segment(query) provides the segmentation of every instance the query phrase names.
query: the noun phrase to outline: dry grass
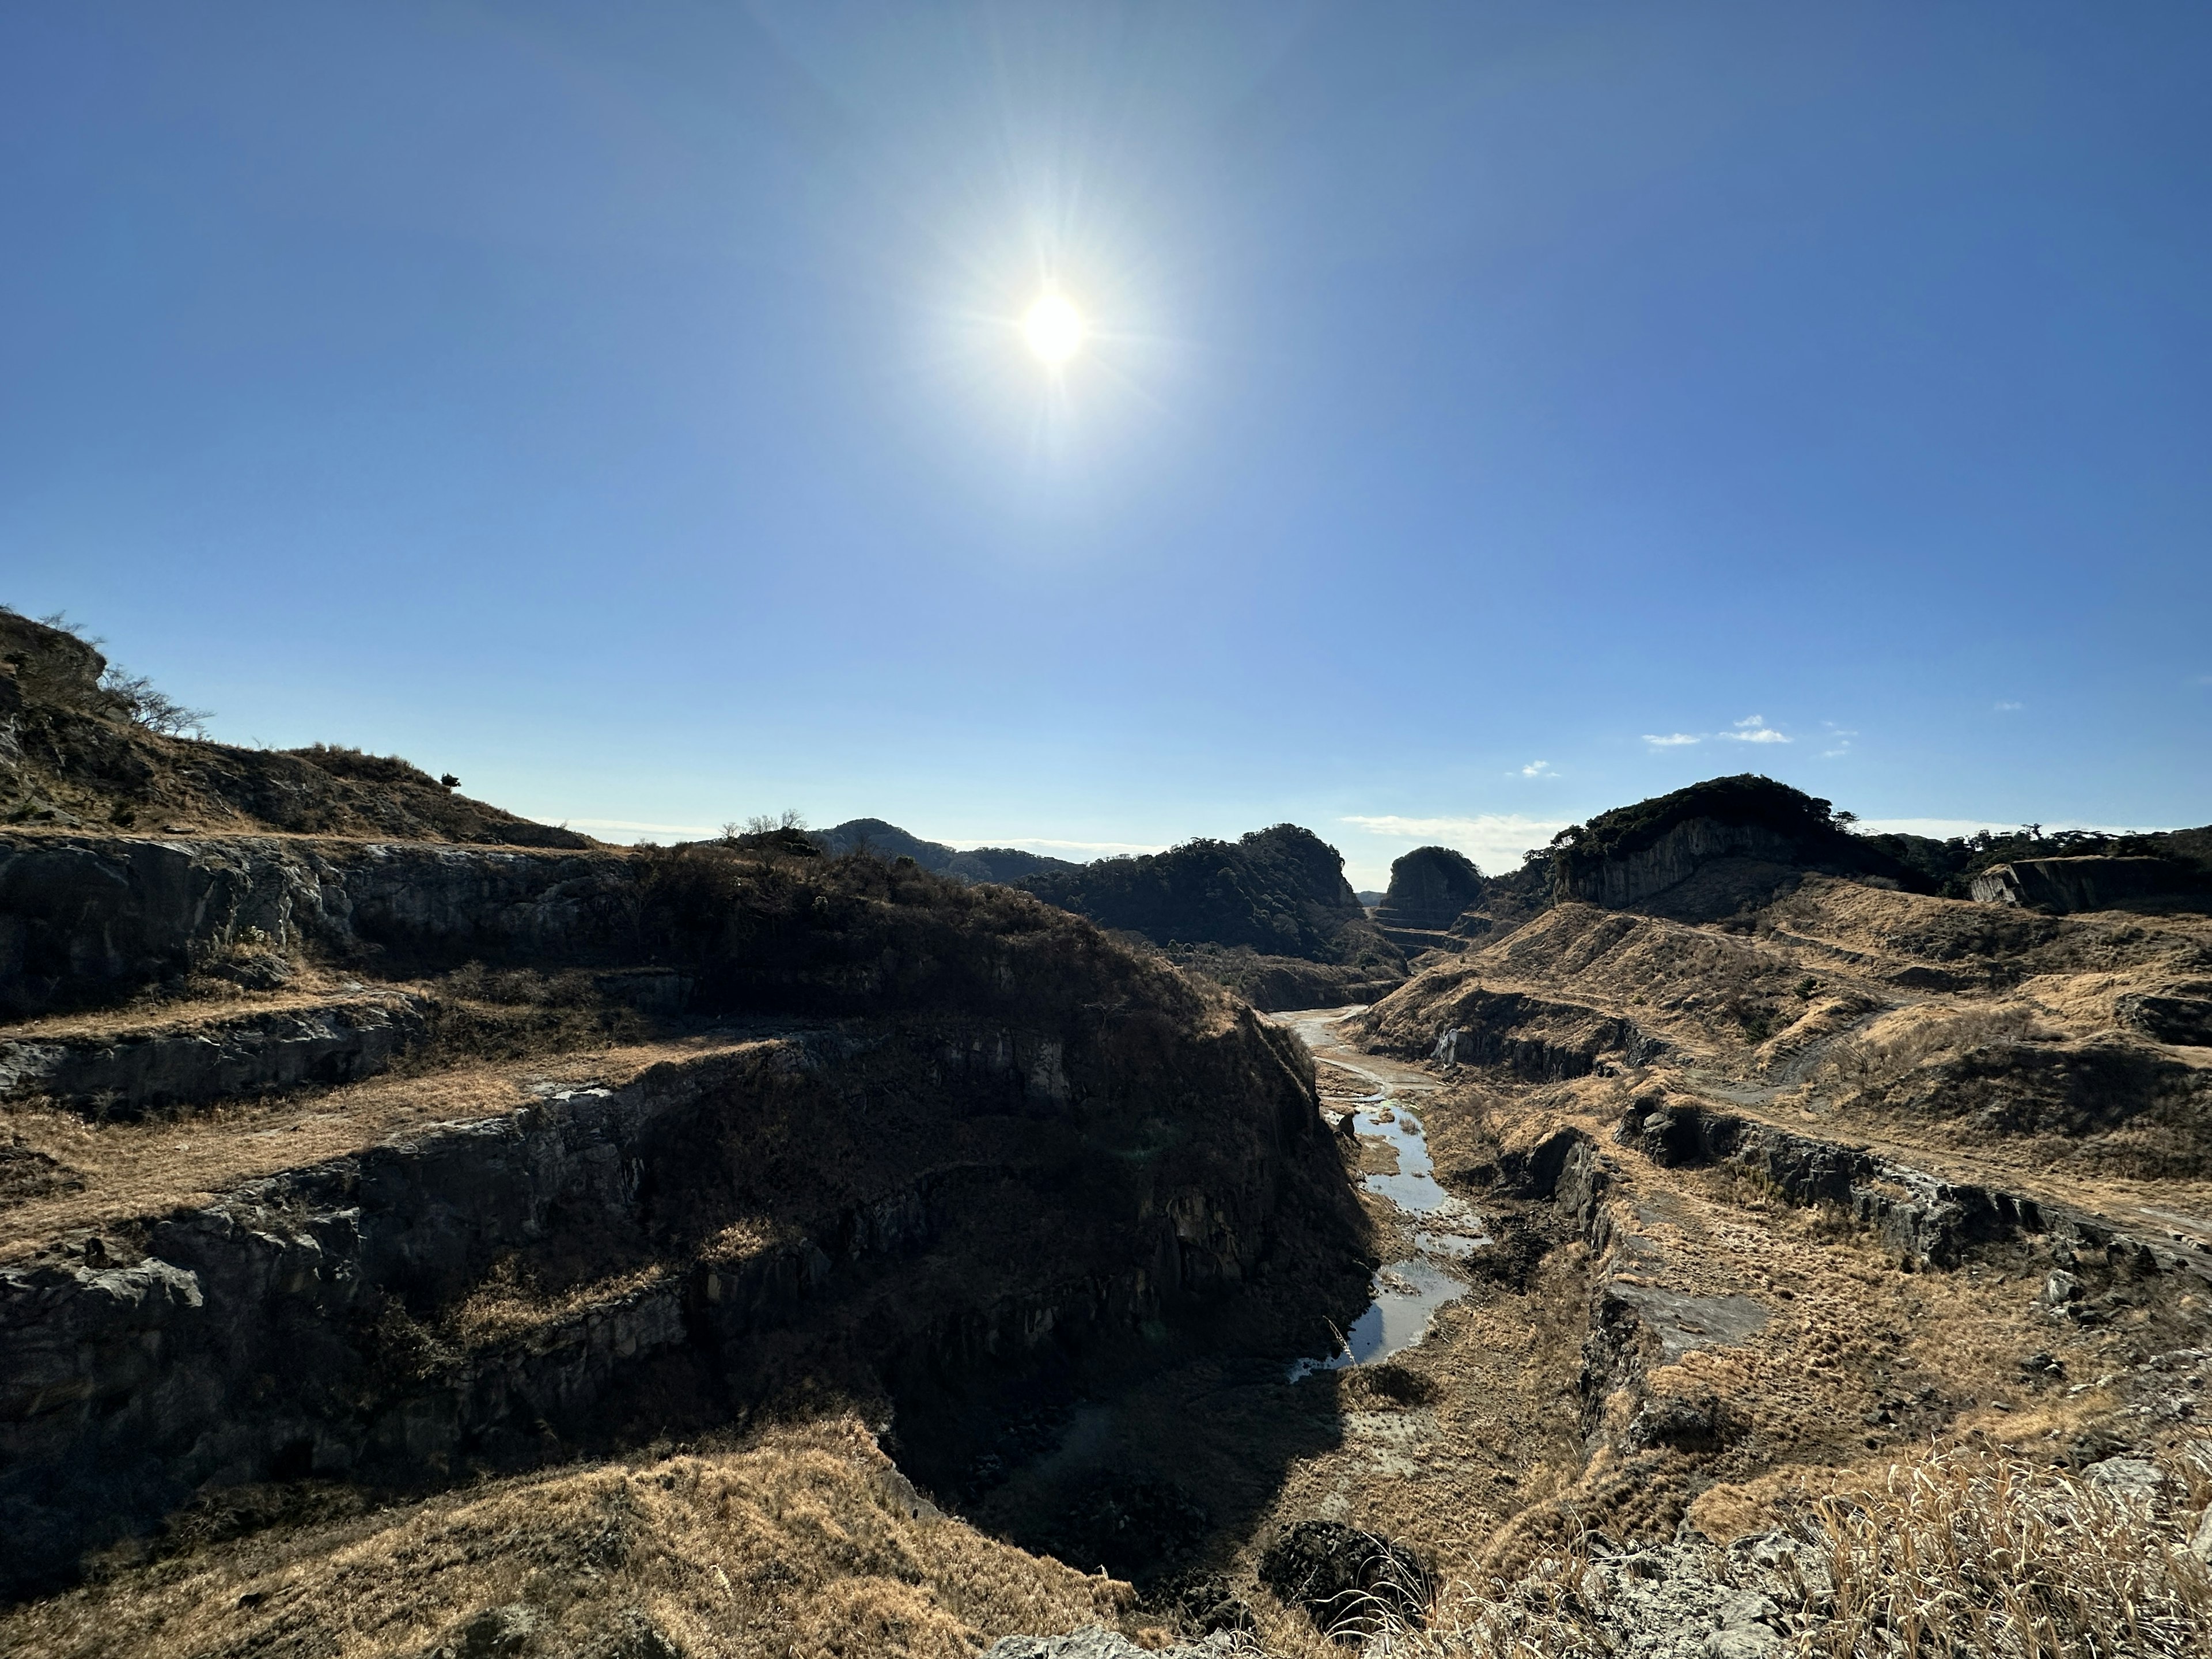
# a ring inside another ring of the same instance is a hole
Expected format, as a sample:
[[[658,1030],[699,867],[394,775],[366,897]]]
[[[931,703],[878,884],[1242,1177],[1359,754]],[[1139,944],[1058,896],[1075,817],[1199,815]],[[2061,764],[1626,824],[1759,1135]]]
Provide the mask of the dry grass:
[[[1881,1484],[1817,1498],[1796,1531],[1803,1540],[1803,1611],[1790,1616],[1786,1653],[1812,1659],[2191,1659],[2212,1650],[2212,1568],[2188,1546],[2212,1496],[2212,1468],[2184,1456],[2161,1463],[2168,1484],[2156,1502],[2128,1498],[2057,1472],[1964,1449],[1893,1467]],[[1622,1651],[1627,1632],[1612,1626],[1583,1588],[1592,1559],[1585,1536],[1509,1579],[1498,1575],[1454,1583],[1430,1607],[1426,1629],[1395,1626],[1365,1650],[1401,1659],[1593,1659]]]
[[[234,1103],[171,1121],[95,1123],[73,1113],[25,1108],[6,1109],[0,1127],[15,1147],[52,1158],[76,1187],[0,1208],[0,1263],[19,1260],[72,1228],[118,1226],[184,1205],[206,1202],[246,1181],[356,1152],[382,1140],[441,1122],[485,1118],[517,1111],[532,1098],[527,1089],[533,1083],[623,1085],[658,1062],[684,1060],[746,1046],[725,1036],[706,1036],[480,1064],[419,1076],[396,1074],[262,1103]]]
[[[0,1617],[0,1651],[40,1659],[219,1659],[246,1655],[416,1656],[434,1650],[486,1609],[521,1607],[536,1620],[532,1659],[659,1652],[640,1638],[646,1625],[689,1659],[967,1659],[999,1634],[1119,1624],[1129,1604],[1129,1587],[1023,1553],[922,1507],[857,1421],[838,1419],[769,1431],[741,1450],[598,1466],[512,1480],[279,1537],[247,1539],[149,1567]]]
[[[2050,1034],[2038,1030],[2032,1011],[2016,1004],[1961,1008],[1913,1008],[1896,1011],[1873,1024],[1862,1038],[1839,1040],[1827,1052],[1826,1066],[1838,1080],[1860,1090],[1899,1078],[1929,1061],[1974,1049],[2030,1042]]]
[[[2212,1471],[2185,1457],[2164,1465],[2175,1497],[2153,1504],[2134,1501],[2060,1472],[1998,1457],[1955,1451],[1893,1469],[1881,1487],[1820,1500],[1808,1528],[1835,1585],[1832,1622],[1808,1634],[1802,1651],[1826,1656],[1972,1654],[1996,1659],[2099,1659],[2102,1656],[2200,1656],[2212,1650],[2212,1569],[2186,1547],[2191,1530],[2212,1494]]]

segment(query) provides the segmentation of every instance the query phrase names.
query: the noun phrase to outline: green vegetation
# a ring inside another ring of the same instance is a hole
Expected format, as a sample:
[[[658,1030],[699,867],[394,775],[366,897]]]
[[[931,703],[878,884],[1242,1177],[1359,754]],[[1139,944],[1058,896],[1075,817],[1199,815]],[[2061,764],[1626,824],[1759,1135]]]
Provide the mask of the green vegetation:
[[[1644,850],[1684,822],[1701,817],[1730,824],[1758,826],[1805,841],[1821,842],[1840,834],[1832,804],[1759,775],[1746,774],[1705,781],[1666,794],[1597,815],[1585,825],[1571,825],[1553,840],[1554,856],[1574,866],[1585,866]]]
[[[1412,928],[1447,929],[1460,915],[1483,897],[1486,880],[1474,863],[1456,850],[1437,845],[1416,848],[1393,862],[1389,885],[1376,919],[1385,925]]]
[[[1796,855],[1802,862],[1881,875],[1917,890],[1932,890],[1937,878],[1881,844],[1882,839],[1850,834],[1855,814],[1837,812],[1831,803],[1759,775],[1747,774],[1709,780],[1595,817],[1586,824],[1571,825],[1555,837],[1547,853],[1551,869],[1570,883],[1602,865],[1646,850],[1682,823],[1698,819],[1765,830],[1796,843]]]
[[[826,830],[813,832],[814,840],[827,852],[836,855],[864,850],[886,860],[910,857],[921,868],[963,881],[1016,884],[1034,874],[1078,870],[1074,863],[1014,848],[988,848],[963,850],[921,838],[879,818],[860,818],[845,822]]]
[[[1985,830],[1971,836],[1942,840],[1903,834],[1868,835],[1859,839],[1926,876],[1944,897],[1968,897],[1973,877],[1999,865],[2029,860],[2095,856],[2161,858],[2176,864],[2185,878],[2212,875],[2212,827],[2171,831],[2110,835],[2076,829],[2043,832],[2040,825],[2025,825],[2017,832],[2001,836]]]
[[[1395,951],[1376,935],[1342,872],[1342,856],[1310,831],[1296,825],[1280,824],[1228,842],[1199,838],[1157,854],[1104,860],[1076,869],[1035,874],[1018,884],[1037,896],[1111,928],[1138,933],[1158,945],[1212,945],[1324,963],[1363,963],[1403,971]]]

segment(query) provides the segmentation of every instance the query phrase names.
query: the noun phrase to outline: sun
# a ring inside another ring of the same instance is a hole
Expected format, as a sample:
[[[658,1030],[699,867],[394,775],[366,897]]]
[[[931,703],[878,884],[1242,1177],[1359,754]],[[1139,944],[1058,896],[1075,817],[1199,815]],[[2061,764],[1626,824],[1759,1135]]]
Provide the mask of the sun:
[[[1023,332],[1031,349],[1046,363],[1056,366],[1068,361],[1081,346],[1086,331],[1084,319],[1073,304],[1058,294],[1047,293],[1032,306],[1023,319]]]

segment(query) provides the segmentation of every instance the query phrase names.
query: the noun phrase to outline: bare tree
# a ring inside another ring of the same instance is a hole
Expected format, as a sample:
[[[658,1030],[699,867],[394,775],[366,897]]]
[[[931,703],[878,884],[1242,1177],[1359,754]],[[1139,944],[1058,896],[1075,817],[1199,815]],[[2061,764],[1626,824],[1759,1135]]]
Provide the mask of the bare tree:
[[[209,711],[187,708],[155,687],[149,678],[112,665],[101,678],[100,688],[118,700],[127,718],[153,732],[173,737],[189,736],[202,738],[207,738],[206,721],[212,716]]]

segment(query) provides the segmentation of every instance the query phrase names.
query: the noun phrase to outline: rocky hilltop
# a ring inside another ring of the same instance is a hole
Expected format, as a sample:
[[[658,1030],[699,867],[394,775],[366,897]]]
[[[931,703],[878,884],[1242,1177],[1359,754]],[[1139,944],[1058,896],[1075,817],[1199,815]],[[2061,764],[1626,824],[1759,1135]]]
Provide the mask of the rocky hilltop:
[[[457,780],[435,778],[404,761],[325,744],[283,752],[182,738],[146,724],[144,683],[114,674],[96,646],[74,633],[0,608],[0,822],[23,826],[224,835],[253,832],[392,836],[408,840],[576,848],[594,845],[586,836],[528,820],[458,794]],[[167,726],[191,718],[161,699],[153,718]]]
[[[1009,848],[956,848],[945,844],[927,841],[880,818],[859,818],[847,821],[825,830],[809,832],[810,838],[827,852],[839,854],[864,850],[887,860],[909,857],[923,868],[963,881],[1012,884],[1038,874],[1072,872],[1080,867],[1077,863]]]
[[[1413,958],[1430,950],[1458,951],[1464,939],[1450,931],[1464,915],[1480,909],[1490,884],[1478,867],[1462,854],[1443,847],[1425,847],[1401,856],[1393,863],[1390,883],[1372,917],[1387,939]]]
[[[1358,1000],[1384,991],[1404,978],[1405,956],[1372,922],[1345,878],[1341,854],[1303,827],[1284,824],[1247,834],[1234,842],[1200,838],[1157,854],[1103,860],[1068,871],[1041,873],[1023,878],[1023,888],[1110,928],[1143,937],[1183,964],[1226,984],[1259,1007],[1281,1009]]]

